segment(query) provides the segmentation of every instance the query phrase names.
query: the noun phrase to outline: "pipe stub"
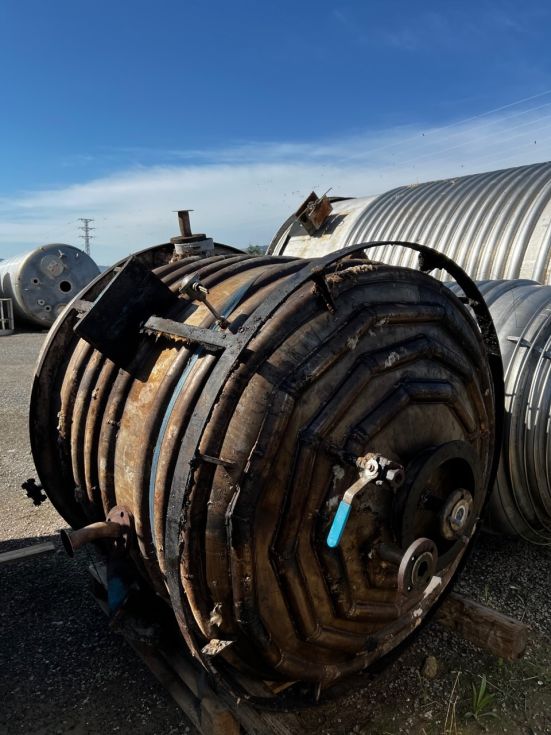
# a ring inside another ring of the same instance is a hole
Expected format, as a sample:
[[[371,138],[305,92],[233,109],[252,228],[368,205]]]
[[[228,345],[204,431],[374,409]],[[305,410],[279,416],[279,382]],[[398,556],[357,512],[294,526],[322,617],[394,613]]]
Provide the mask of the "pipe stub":
[[[69,557],[73,558],[75,552],[71,540],[70,533],[63,529],[60,532],[60,539],[63,547],[65,551]]]

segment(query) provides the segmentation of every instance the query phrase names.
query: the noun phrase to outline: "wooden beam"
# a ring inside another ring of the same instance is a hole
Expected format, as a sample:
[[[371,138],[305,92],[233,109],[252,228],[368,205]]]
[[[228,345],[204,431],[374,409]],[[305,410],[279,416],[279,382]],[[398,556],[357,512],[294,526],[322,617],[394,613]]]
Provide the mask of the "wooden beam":
[[[0,564],[1,564],[55,551],[57,547],[55,543],[51,541],[42,543],[36,544],[13,550],[0,553]]]
[[[455,632],[467,640],[497,657],[510,661],[521,658],[525,651],[527,645],[529,629],[527,625],[511,617],[498,612],[457,593],[450,593],[434,617],[435,622]]]
[[[213,735],[240,735],[241,729],[240,724],[228,708],[213,696],[206,696],[201,699],[201,731],[206,734]]]

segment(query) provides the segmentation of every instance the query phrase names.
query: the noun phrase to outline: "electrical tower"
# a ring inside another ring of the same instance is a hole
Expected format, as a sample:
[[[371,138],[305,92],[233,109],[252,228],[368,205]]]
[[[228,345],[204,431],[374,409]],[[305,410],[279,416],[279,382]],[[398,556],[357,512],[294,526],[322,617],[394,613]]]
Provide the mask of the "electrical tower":
[[[83,235],[78,236],[84,240],[84,249],[86,254],[90,255],[90,241],[94,236],[89,233],[96,228],[90,227],[90,223],[94,222],[94,220],[89,218],[79,218],[79,221],[83,221],[83,226],[78,228],[83,231]]]

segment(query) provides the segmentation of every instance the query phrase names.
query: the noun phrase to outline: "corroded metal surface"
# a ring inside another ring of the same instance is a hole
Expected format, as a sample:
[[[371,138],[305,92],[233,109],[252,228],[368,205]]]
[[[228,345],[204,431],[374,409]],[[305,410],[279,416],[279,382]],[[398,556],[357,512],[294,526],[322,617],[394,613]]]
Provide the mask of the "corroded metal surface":
[[[333,203],[333,212],[321,229],[311,236],[293,219],[286,222],[272,243],[273,251],[307,258],[325,254],[359,238],[410,236],[451,256],[474,278],[516,278],[520,275],[551,282],[551,162],[396,189],[377,198],[340,200]],[[549,288],[527,280],[493,281],[479,280],[479,284],[496,323],[506,369],[506,421],[500,469],[490,505],[490,524],[496,531],[521,536],[534,543],[547,544],[551,541],[551,461],[548,456],[550,401],[548,366],[550,350]],[[369,250],[369,258],[386,259],[401,266],[413,266],[415,254],[408,249],[382,244]],[[445,273],[432,271],[445,280]]]
[[[372,240],[413,240],[438,250],[454,260],[475,280],[529,278],[545,283],[551,283],[551,162],[501,170],[437,181],[398,187],[375,197],[367,197],[333,202],[333,211],[322,228],[311,237],[303,228],[290,222],[276,235],[269,252],[304,257],[316,257],[357,242]],[[373,259],[407,267],[415,267],[415,256],[406,249],[382,246],[369,253]]]
[[[123,506],[134,517],[134,562],[158,593],[170,602],[187,645],[211,672],[237,670],[259,678],[328,683],[371,664],[414,631],[451,581],[475,531],[496,462],[496,416],[501,386],[495,335],[481,299],[477,323],[447,287],[424,273],[372,264],[355,256],[361,246],[317,260],[232,254],[174,259],[170,244],[136,254],[135,263],[153,272],[175,296],[156,311],[141,313],[141,327],[128,319],[117,319],[120,346],[113,361],[74,332],[79,320],[100,313],[116,271],[103,273],[56,325],[42,353],[33,390],[30,424],[34,458],[44,487],[60,512],[75,527],[103,521],[114,506]],[[365,457],[377,456],[385,468],[354,497],[345,531],[334,548],[326,543],[337,505],[365,468]],[[457,504],[447,502],[460,488],[469,499],[468,518],[457,525]],[[209,304],[180,285],[190,275]],[[463,285],[476,303],[478,291],[463,277]],[[442,512],[454,513],[443,534]],[[89,327],[81,333],[87,340],[98,333]]]

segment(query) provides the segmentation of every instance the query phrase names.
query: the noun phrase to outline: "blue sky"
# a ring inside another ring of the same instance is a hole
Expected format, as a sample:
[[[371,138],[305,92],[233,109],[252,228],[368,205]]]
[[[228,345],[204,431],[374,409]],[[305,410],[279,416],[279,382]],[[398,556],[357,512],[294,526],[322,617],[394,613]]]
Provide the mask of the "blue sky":
[[[550,2],[377,2],[213,2],[98,0],[1,0],[0,17],[0,258],[48,241],[78,242],[77,217],[95,217],[94,256],[106,264],[135,249],[164,240],[175,232],[174,208],[192,207],[194,228],[239,246],[268,240],[280,222],[314,188],[349,195],[368,195],[405,183],[551,159],[551,55],[548,42],[551,8]]]

